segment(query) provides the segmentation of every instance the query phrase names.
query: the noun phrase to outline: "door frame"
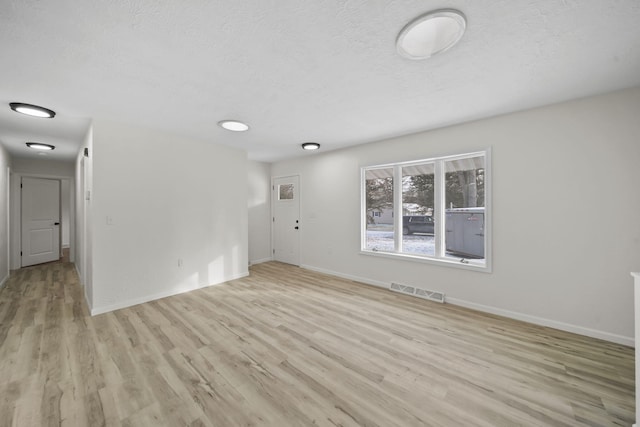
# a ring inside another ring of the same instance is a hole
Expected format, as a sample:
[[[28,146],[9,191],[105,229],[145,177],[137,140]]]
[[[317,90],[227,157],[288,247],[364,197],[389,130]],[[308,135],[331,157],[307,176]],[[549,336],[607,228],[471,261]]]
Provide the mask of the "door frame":
[[[300,224],[298,225],[302,225],[301,215],[302,205],[301,201],[302,195],[301,187],[302,187],[300,174],[295,173],[271,177],[271,181],[270,210],[271,222],[270,220],[271,238],[271,243],[270,247],[271,251],[270,256],[271,260],[275,260],[274,252],[275,250],[275,227],[274,223],[275,213],[275,199],[276,195],[275,190],[275,180],[284,178],[297,177],[298,181],[298,213]],[[300,228],[297,234],[299,243],[298,245],[297,264],[294,265],[300,266],[301,253],[300,236],[303,228]]]
[[[13,172],[12,171],[10,183],[11,190],[10,195],[10,205],[11,211],[9,216],[10,228],[10,270],[21,269],[21,258],[20,253],[22,244],[21,239],[21,190],[20,185],[23,177],[49,179],[53,179],[61,181],[68,181],[70,190],[69,195],[69,248],[70,262],[75,262],[75,236],[76,232],[75,227],[75,181],[74,177],[68,176],[53,175]],[[62,239],[60,242],[62,248]]]

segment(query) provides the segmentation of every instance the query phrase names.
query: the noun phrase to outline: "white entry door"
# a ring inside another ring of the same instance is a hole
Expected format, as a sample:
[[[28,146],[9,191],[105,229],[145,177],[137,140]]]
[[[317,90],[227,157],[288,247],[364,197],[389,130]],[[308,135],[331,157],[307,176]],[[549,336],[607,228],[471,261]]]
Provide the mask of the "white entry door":
[[[275,178],[273,181],[272,191],[273,211],[273,254],[275,260],[294,265],[299,265],[299,201],[300,197],[299,182],[299,176],[291,176],[287,177]]]
[[[60,258],[60,184],[59,180],[23,177],[21,184],[21,218],[22,224],[21,241],[22,259],[21,266],[23,267],[46,262],[55,261]]]

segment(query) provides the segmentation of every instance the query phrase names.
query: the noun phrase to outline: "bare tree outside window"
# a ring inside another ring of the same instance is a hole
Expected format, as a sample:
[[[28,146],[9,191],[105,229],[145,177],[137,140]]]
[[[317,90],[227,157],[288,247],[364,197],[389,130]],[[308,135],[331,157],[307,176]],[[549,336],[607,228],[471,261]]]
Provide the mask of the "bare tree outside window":
[[[394,247],[393,214],[393,168],[367,169],[365,179],[366,217],[366,249],[376,251],[392,251]]]
[[[484,157],[478,156],[463,159],[448,161],[445,163],[446,175],[445,179],[446,193],[446,208],[459,208],[484,207]]]
[[[403,216],[402,221],[403,234],[402,239],[402,253],[419,254],[434,256],[435,252],[435,223],[433,218],[435,190],[435,163],[426,163],[402,167],[403,190],[402,199]]]

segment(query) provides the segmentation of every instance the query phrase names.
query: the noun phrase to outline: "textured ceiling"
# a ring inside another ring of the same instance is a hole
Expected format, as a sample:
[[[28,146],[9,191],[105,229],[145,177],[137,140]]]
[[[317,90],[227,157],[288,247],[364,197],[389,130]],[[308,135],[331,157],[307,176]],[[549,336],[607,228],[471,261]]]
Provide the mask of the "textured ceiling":
[[[640,85],[640,2],[636,0],[535,0],[453,0],[448,2],[372,0],[251,0],[241,1],[73,0],[3,0],[0,9],[0,106],[0,141],[16,156],[28,156],[24,141],[35,140],[58,145],[50,158],[72,158],[92,117],[120,121],[246,149],[252,159],[270,161],[304,155],[299,143],[317,140],[325,151],[604,92]],[[399,31],[415,16],[440,8],[457,8],[467,16],[467,31],[458,46],[427,61],[411,61],[396,55],[394,42]],[[54,120],[33,119],[11,112],[8,102],[38,103],[59,113]],[[245,121],[252,127],[248,133],[231,133],[218,128],[217,121],[231,117]]]

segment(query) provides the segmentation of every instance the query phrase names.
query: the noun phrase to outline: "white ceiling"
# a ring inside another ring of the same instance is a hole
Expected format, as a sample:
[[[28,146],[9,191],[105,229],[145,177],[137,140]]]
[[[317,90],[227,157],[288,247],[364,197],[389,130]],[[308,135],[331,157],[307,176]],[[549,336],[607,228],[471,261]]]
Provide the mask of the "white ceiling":
[[[320,152],[609,91],[640,85],[640,0],[453,0],[449,1],[335,0],[222,1],[218,0],[161,1],[155,0],[3,0],[0,15],[0,140],[14,156],[29,156],[24,141],[34,140],[58,146],[49,159],[72,159],[92,118],[122,121],[245,149],[253,160],[271,161],[304,155],[299,144],[309,140],[323,144]],[[457,8],[467,16],[467,31],[459,44],[443,54],[424,61],[405,60],[394,51],[396,34],[414,17],[439,8]],[[53,120],[29,118],[10,111],[8,102],[36,103],[59,113]],[[218,128],[217,121],[230,118],[244,120],[252,127],[248,133],[233,133]]]

